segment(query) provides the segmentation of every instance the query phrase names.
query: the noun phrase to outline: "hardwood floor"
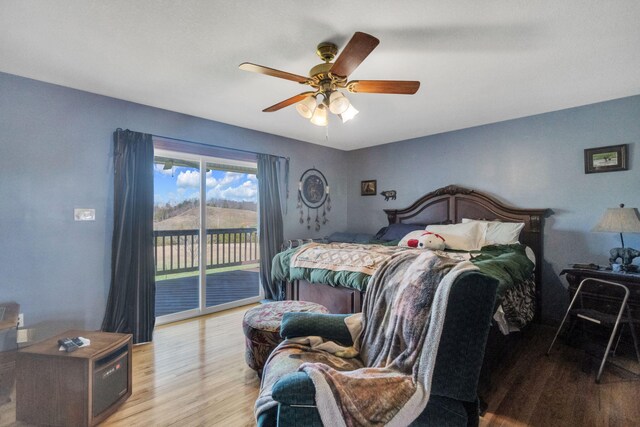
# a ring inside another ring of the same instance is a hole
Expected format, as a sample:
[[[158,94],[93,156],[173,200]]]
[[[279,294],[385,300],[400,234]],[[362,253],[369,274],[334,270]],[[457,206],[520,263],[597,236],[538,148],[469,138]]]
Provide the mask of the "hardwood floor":
[[[253,414],[253,405],[258,395],[259,381],[254,371],[247,367],[244,361],[244,336],[242,332],[242,318],[248,306],[194,319],[157,327],[154,333],[154,343],[135,347],[133,355],[133,395],[122,407],[105,422],[104,426],[251,426],[255,425]]]
[[[133,357],[133,396],[102,425],[111,426],[254,426],[253,405],[258,393],[259,383],[257,376],[244,362],[244,339],[241,328],[243,314],[250,307],[244,307],[195,319],[157,327],[154,336],[154,344],[135,346]],[[623,426],[640,425],[640,379],[615,368],[606,368],[600,385],[594,384],[595,372],[588,373],[582,372],[583,352],[560,344],[549,358],[544,354],[554,331],[550,328],[537,326],[496,375],[496,386],[487,397],[489,409],[481,421],[481,426]]]
[[[600,363],[586,356],[582,350],[569,347],[560,341],[549,356],[544,355],[556,331],[549,327],[537,326],[526,338],[505,363],[504,367],[493,376],[496,386],[486,398],[490,407],[481,421],[480,426],[640,426],[640,378],[626,371],[607,364],[599,385],[595,383],[595,375]],[[637,374],[640,370],[637,363],[633,362],[627,366]],[[582,370],[591,365],[587,373]]]

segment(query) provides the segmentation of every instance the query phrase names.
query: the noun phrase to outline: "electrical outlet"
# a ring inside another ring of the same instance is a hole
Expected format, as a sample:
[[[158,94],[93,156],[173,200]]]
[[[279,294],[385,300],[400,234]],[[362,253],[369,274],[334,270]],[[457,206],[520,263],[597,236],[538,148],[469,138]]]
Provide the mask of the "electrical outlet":
[[[24,313],[19,313],[18,318],[18,323],[17,327],[24,327]]]

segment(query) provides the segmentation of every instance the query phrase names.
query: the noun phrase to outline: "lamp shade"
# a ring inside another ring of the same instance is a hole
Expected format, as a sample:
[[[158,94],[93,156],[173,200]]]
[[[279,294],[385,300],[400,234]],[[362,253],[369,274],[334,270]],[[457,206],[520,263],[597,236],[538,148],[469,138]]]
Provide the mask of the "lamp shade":
[[[342,120],[343,124],[350,120],[354,118],[359,112],[353,105],[349,105],[348,109],[346,111],[339,115],[339,116]]]
[[[321,126],[328,126],[327,109],[324,104],[319,104],[315,110],[310,120],[314,125]]]
[[[330,94],[329,101],[330,99],[329,107],[330,111],[334,114],[338,115],[344,113],[349,108],[350,104],[349,100],[339,91],[336,91]]]
[[[620,208],[608,208],[600,220],[591,231],[598,232],[632,233],[640,233],[640,217],[637,208],[624,208],[622,204]]]
[[[316,108],[316,99],[312,96],[308,96],[303,100],[296,104],[296,109],[301,116],[308,119],[312,117],[314,112]]]

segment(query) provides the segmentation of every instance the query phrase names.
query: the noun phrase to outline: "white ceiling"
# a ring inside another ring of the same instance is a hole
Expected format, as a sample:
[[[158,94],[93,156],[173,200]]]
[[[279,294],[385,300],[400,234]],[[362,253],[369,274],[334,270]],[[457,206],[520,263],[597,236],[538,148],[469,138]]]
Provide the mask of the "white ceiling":
[[[349,150],[634,95],[640,94],[640,1],[539,0],[391,1],[333,1],[313,2],[274,0],[266,1],[54,0],[3,0],[0,4],[0,71],[323,145]],[[332,41],[342,48],[356,30],[379,37],[381,43],[352,75],[352,79],[382,79],[421,80],[422,86],[416,95],[348,94],[360,114],[345,125],[332,116],[326,140],[325,128],[316,127],[298,115],[292,106],[271,114],[260,110],[305,90],[298,83],[238,70],[238,64],[247,61],[303,75],[319,61],[314,49],[320,41]]]

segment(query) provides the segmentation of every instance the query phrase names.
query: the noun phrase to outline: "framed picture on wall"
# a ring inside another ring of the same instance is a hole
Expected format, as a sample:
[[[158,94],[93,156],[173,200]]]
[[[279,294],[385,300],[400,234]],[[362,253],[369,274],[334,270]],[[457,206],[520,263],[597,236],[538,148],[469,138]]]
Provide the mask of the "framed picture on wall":
[[[620,171],[628,170],[627,162],[628,150],[628,144],[624,144],[620,145],[617,145],[584,149],[585,174],[594,173]]]
[[[375,196],[377,191],[377,181],[375,180],[364,180],[366,181],[361,181],[361,196]]]

